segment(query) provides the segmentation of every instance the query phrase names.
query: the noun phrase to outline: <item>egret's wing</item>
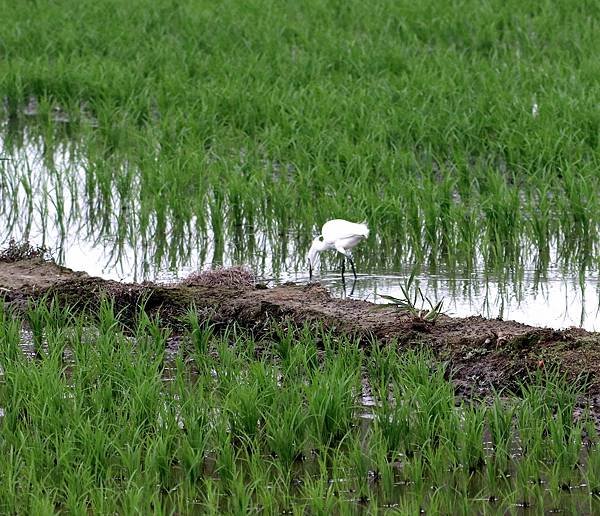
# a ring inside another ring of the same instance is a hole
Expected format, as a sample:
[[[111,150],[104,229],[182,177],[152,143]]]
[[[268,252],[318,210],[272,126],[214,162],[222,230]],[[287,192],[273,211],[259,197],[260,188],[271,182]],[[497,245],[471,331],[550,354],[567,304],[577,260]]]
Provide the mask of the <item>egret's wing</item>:
[[[327,221],[323,226],[322,233],[324,241],[328,242],[332,242],[336,240],[344,239],[361,236],[368,238],[369,230],[366,224],[355,223],[340,219]]]

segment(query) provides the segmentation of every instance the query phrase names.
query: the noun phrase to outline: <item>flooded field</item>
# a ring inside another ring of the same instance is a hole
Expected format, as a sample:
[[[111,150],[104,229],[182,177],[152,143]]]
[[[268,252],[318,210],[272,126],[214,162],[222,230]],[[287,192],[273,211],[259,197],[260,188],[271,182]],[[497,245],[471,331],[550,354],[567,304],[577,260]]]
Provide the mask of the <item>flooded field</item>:
[[[6,246],[12,238],[48,247],[59,264],[103,278],[130,282],[147,280],[169,282],[180,280],[192,273],[216,267],[242,265],[253,271],[259,281],[272,285],[289,281],[308,283],[307,250],[319,227],[312,228],[298,240],[295,234],[303,229],[289,228],[286,235],[274,234],[257,222],[231,226],[226,223],[228,207],[222,206],[223,213],[214,213],[208,206],[205,225],[198,225],[197,219],[159,222],[151,216],[146,222],[145,234],[136,230],[142,224],[139,186],[135,174],[129,176],[125,195],[113,184],[115,190],[102,193],[108,197],[97,198],[89,164],[73,143],[61,143],[49,156],[43,139],[25,132],[17,146],[7,144],[7,136],[0,140],[0,154],[6,158],[0,163],[5,179],[1,186],[0,223],[6,228],[0,246]],[[350,279],[345,286],[341,280],[339,255],[333,252],[324,257],[323,272],[314,276],[337,296],[383,302],[382,294],[398,296],[402,285],[414,269],[423,294],[432,300],[444,299],[445,312],[457,316],[482,315],[489,318],[504,318],[539,326],[558,328],[575,326],[594,331],[600,329],[600,280],[594,264],[581,266],[564,260],[556,242],[550,243],[543,260],[533,252],[524,252],[516,262],[500,267],[486,266],[484,255],[478,252],[469,268],[462,264],[432,266],[419,260],[410,253],[406,256],[384,247],[378,233],[387,229],[370,226],[373,237],[356,250],[359,278],[355,283]],[[224,219],[214,225],[212,215]]]
[[[600,345],[600,288],[600,133],[597,4],[567,0],[561,3],[404,1],[314,0],[294,3],[272,1],[66,0],[62,2],[4,2],[0,32],[0,457],[0,513],[281,514],[520,514],[600,512]],[[367,222],[371,233],[353,250],[359,277],[340,278],[340,255],[325,252],[315,277],[334,297],[309,282],[307,252],[324,222],[336,218]],[[373,306],[401,296],[411,277],[426,303],[444,302],[428,319],[414,306]],[[179,282],[195,272],[230,266],[246,268],[249,281],[229,284],[224,273],[209,283]],[[56,263],[116,283],[74,274],[39,258],[45,249]]]

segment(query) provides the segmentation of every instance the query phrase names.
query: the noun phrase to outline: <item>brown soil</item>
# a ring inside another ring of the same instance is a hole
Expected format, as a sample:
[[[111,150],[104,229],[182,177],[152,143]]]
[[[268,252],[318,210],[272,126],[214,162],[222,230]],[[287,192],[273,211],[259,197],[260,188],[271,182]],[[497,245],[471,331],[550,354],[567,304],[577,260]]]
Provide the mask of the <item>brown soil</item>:
[[[52,262],[37,257],[14,261],[0,261],[0,296],[18,311],[25,308],[29,299],[37,299],[45,295],[55,296],[60,302],[86,310],[93,310],[104,295],[113,299],[116,311],[122,311],[124,317],[134,317],[142,301],[147,312],[160,316],[162,323],[171,327],[176,333],[182,326],[181,317],[193,304],[203,318],[219,325],[225,325],[233,321],[259,334],[271,320],[290,321],[298,324],[316,322],[331,330],[359,338],[366,347],[377,342],[395,342],[401,347],[429,346],[439,359],[448,362],[448,372],[460,394],[477,397],[489,393],[491,389],[514,388],[535,369],[557,366],[572,378],[584,378],[588,384],[588,401],[593,409],[600,408],[600,334],[573,328],[561,331],[534,327],[511,321],[491,320],[480,317],[456,318],[441,316],[434,324],[424,323],[391,308],[382,308],[365,301],[333,299],[319,284],[305,285],[286,284],[270,288],[239,280],[244,274],[236,274],[234,284],[221,283],[213,277],[196,277],[194,281],[175,285],[164,285],[152,283],[130,284],[103,280],[59,266]],[[221,274],[225,279],[232,274]]]

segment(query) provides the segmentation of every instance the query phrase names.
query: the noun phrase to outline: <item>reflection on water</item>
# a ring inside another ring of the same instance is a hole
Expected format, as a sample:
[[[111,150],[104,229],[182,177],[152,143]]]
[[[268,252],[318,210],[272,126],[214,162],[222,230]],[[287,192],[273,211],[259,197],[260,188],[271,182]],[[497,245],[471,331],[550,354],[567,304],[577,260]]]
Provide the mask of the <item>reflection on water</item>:
[[[534,271],[525,271],[520,281],[509,281],[481,270],[468,273],[435,273],[422,269],[416,278],[424,296],[433,301],[444,299],[444,310],[448,315],[461,316],[481,315],[488,318],[498,318],[517,321],[536,326],[546,326],[558,329],[576,325],[592,331],[600,331],[600,283],[596,274],[590,274],[583,278],[551,270],[541,280]],[[380,303],[388,302],[379,295],[386,294],[402,298],[401,287],[410,275],[410,269],[394,273],[380,271],[360,275],[354,285],[351,278],[343,285],[339,273],[325,272],[319,281],[338,297],[348,297]],[[309,278],[306,274],[291,275],[290,280],[305,281]]]
[[[232,221],[218,211],[222,201],[208,199],[204,220],[156,214],[144,206],[136,167],[121,163],[108,179],[103,181],[73,143],[60,141],[48,146],[44,139],[21,131],[18,141],[0,138],[0,158],[0,178],[0,246],[5,246],[11,238],[49,247],[58,262],[71,268],[106,278],[127,281],[153,280],[172,281],[199,269],[221,265],[244,264],[271,284],[284,281],[308,282],[304,256],[314,235],[294,229],[262,228],[243,220]],[[419,267],[418,281],[423,293],[432,300],[445,299],[445,311],[460,316],[481,314],[486,317],[512,319],[531,324],[560,328],[575,325],[591,330],[600,330],[599,302],[600,286],[597,271],[552,266],[559,262],[557,249],[550,248],[548,265],[540,269],[524,264],[512,271],[486,272],[482,263],[466,270]],[[351,297],[382,303],[381,294],[400,296],[400,285],[410,274],[410,269],[401,257],[391,261],[396,252],[381,253],[375,238],[356,249],[357,266],[360,274]],[[337,296],[348,296],[353,282],[350,278],[345,292],[338,271],[340,259],[331,253],[324,257],[323,271],[317,278]]]

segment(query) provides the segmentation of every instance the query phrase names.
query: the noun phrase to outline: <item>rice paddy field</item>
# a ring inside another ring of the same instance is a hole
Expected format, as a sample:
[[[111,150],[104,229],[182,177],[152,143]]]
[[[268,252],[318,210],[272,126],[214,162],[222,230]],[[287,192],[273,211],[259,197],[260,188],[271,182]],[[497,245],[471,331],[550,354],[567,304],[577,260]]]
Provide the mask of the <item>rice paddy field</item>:
[[[177,339],[141,310],[134,327],[124,327],[108,301],[103,303],[94,321],[49,303],[31,304],[27,312],[28,330],[2,309],[0,323],[2,373],[0,387],[0,446],[2,450],[0,508],[3,513],[182,514],[365,514],[388,513],[472,514],[541,513],[545,508],[568,513],[596,513],[600,508],[600,446],[594,423],[576,402],[582,387],[548,370],[533,376],[518,396],[497,395],[489,404],[457,399],[441,365],[424,349],[399,352],[395,346],[374,346],[366,352],[357,342],[309,327],[270,326],[260,340],[233,326],[219,336],[191,310],[186,334]]]
[[[229,0],[222,1],[103,0],[0,2],[0,248],[12,239],[49,247],[57,262],[107,279],[175,281],[198,269],[243,264],[265,282],[308,281],[306,253],[323,222],[334,217],[368,222],[371,236],[355,250],[359,277],[350,294],[339,280],[339,257],[324,254],[321,280],[336,295],[382,302],[381,294],[397,294],[403,281],[413,273],[426,295],[457,316],[480,314],[559,328],[572,325],[599,331],[600,115],[600,4],[589,1],[487,1]],[[597,513],[600,472],[597,429],[581,403],[583,382],[567,382],[558,372],[542,370],[519,389],[479,402],[456,397],[444,367],[424,349],[410,351],[391,346],[364,345],[309,326],[294,329],[274,324],[259,337],[233,325],[217,331],[190,312],[181,334],[144,315],[123,323],[107,301],[98,314],[79,314],[48,301],[28,307],[25,319],[0,303],[0,512],[5,513],[367,513],[493,514],[554,511]]]

